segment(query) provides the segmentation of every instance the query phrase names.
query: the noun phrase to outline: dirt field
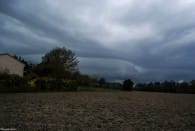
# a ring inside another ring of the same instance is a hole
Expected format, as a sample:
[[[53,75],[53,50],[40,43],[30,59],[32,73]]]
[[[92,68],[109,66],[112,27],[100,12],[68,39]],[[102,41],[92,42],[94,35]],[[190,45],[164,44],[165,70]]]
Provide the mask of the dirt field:
[[[14,128],[17,130],[82,130],[113,130],[117,131],[122,130],[185,130],[195,130],[195,95],[185,94],[175,94],[155,93],[133,92],[72,92],[66,93],[24,93],[12,94],[0,94],[0,128]]]

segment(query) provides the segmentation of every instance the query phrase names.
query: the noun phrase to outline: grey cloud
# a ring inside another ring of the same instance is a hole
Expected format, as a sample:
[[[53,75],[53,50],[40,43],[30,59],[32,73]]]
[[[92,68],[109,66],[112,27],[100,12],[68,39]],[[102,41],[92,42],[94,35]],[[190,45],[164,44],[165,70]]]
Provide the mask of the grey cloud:
[[[139,66],[124,60],[110,58],[104,59],[106,58],[88,58],[90,57],[85,58],[81,57],[83,58],[80,58],[80,65],[81,71],[88,72],[86,73],[93,74],[99,76],[104,76],[110,79],[111,80],[115,79],[118,80],[122,80],[128,77],[135,78],[139,75],[145,72],[144,68],[143,68]],[[87,64],[90,63],[92,64]]]
[[[31,1],[19,0],[2,0],[0,3],[0,52],[6,52],[15,53],[21,55],[27,59],[36,62],[40,61],[42,55],[51,49],[58,46],[63,46],[74,50],[80,61],[79,65],[81,72],[86,73],[93,74],[104,77],[110,80],[122,80],[130,77],[136,81],[146,81],[172,79],[194,79],[195,63],[193,60],[195,45],[195,41],[194,37],[195,33],[195,0],[189,0],[188,1],[178,0],[167,1],[161,0],[148,0],[144,1],[128,0],[121,1],[115,0],[102,0],[98,1],[82,0],[71,1],[65,0],[54,1],[50,0],[35,0]]]

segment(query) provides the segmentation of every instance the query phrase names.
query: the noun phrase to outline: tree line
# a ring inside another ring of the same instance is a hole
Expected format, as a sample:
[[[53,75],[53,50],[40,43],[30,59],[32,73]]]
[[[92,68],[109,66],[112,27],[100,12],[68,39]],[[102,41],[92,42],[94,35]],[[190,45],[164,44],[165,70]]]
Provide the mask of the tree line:
[[[142,83],[136,85],[134,90],[138,91],[142,91],[157,92],[161,92],[178,93],[195,93],[195,80],[193,80],[189,82],[177,82],[172,80],[170,81],[158,82]]]
[[[184,82],[168,81],[160,82],[140,83],[136,84],[130,79],[124,80],[122,83],[108,82],[103,78],[97,78],[96,76],[92,76],[85,74],[79,72],[78,64],[79,62],[75,54],[70,50],[64,47],[60,48],[57,47],[46,53],[42,58],[41,62],[37,64],[32,64],[19,57],[15,55],[13,56],[20,61],[25,64],[24,73],[23,79],[16,75],[0,74],[0,90],[13,90],[26,91],[30,90],[45,91],[73,91],[78,90],[78,87],[83,87],[109,89],[115,89],[129,91],[135,90],[138,91],[164,92],[179,93],[195,93],[195,79],[190,82]]]

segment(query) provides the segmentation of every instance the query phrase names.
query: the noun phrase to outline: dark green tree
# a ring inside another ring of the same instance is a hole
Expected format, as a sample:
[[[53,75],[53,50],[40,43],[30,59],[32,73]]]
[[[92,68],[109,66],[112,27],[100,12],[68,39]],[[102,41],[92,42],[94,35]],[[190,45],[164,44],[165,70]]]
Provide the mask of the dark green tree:
[[[78,61],[74,53],[70,50],[64,47],[62,48],[55,48],[53,49],[49,52],[45,54],[46,55],[42,57],[42,61],[38,66],[38,71],[36,71],[42,75],[44,75],[56,78],[67,78],[71,77],[72,74],[78,71],[77,64],[78,66]]]
[[[130,79],[126,79],[128,80],[124,80],[123,85],[123,90],[130,91],[133,89],[133,85],[134,85],[133,81]]]

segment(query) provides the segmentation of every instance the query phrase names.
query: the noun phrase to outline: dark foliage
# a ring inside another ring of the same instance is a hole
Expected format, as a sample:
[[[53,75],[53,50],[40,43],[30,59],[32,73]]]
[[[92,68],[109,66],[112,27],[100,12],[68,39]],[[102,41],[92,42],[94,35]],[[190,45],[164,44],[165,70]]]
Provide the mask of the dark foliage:
[[[47,82],[45,80],[39,79],[37,80],[36,80],[35,84],[37,89],[40,90],[46,90],[47,88]]]
[[[131,91],[133,88],[134,83],[133,82],[132,80],[128,79],[127,81],[126,79],[123,83],[123,90],[127,91]]]
[[[147,83],[141,84],[137,84],[135,90],[140,91],[144,91],[159,92],[163,92],[178,93],[195,93],[195,82],[194,80],[188,83],[189,82],[181,82],[169,81],[165,81],[161,83],[159,82],[151,83],[153,82],[146,84]]]
[[[104,78],[100,78],[98,82],[100,87],[104,87],[102,86],[106,84],[106,80]]]
[[[75,55],[72,51],[65,48],[56,48],[47,53],[45,55],[42,59],[42,61],[39,65],[38,63],[36,70],[35,68],[35,71],[39,76],[44,76],[56,78],[63,79],[61,78],[69,79],[76,71],[77,73],[77,67],[78,61]]]
[[[36,80],[35,84],[38,91],[77,91],[78,86],[76,81],[70,80],[53,79],[47,80],[41,79],[37,79],[39,80]]]
[[[80,86],[84,86],[91,87],[89,86],[93,87],[97,85],[97,81],[96,77],[91,76],[82,74],[79,74],[76,80]]]
[[[16,75],[0,74],[0,92],[20,92],[29,91],[27,81],[25,78],[22,78]]]

